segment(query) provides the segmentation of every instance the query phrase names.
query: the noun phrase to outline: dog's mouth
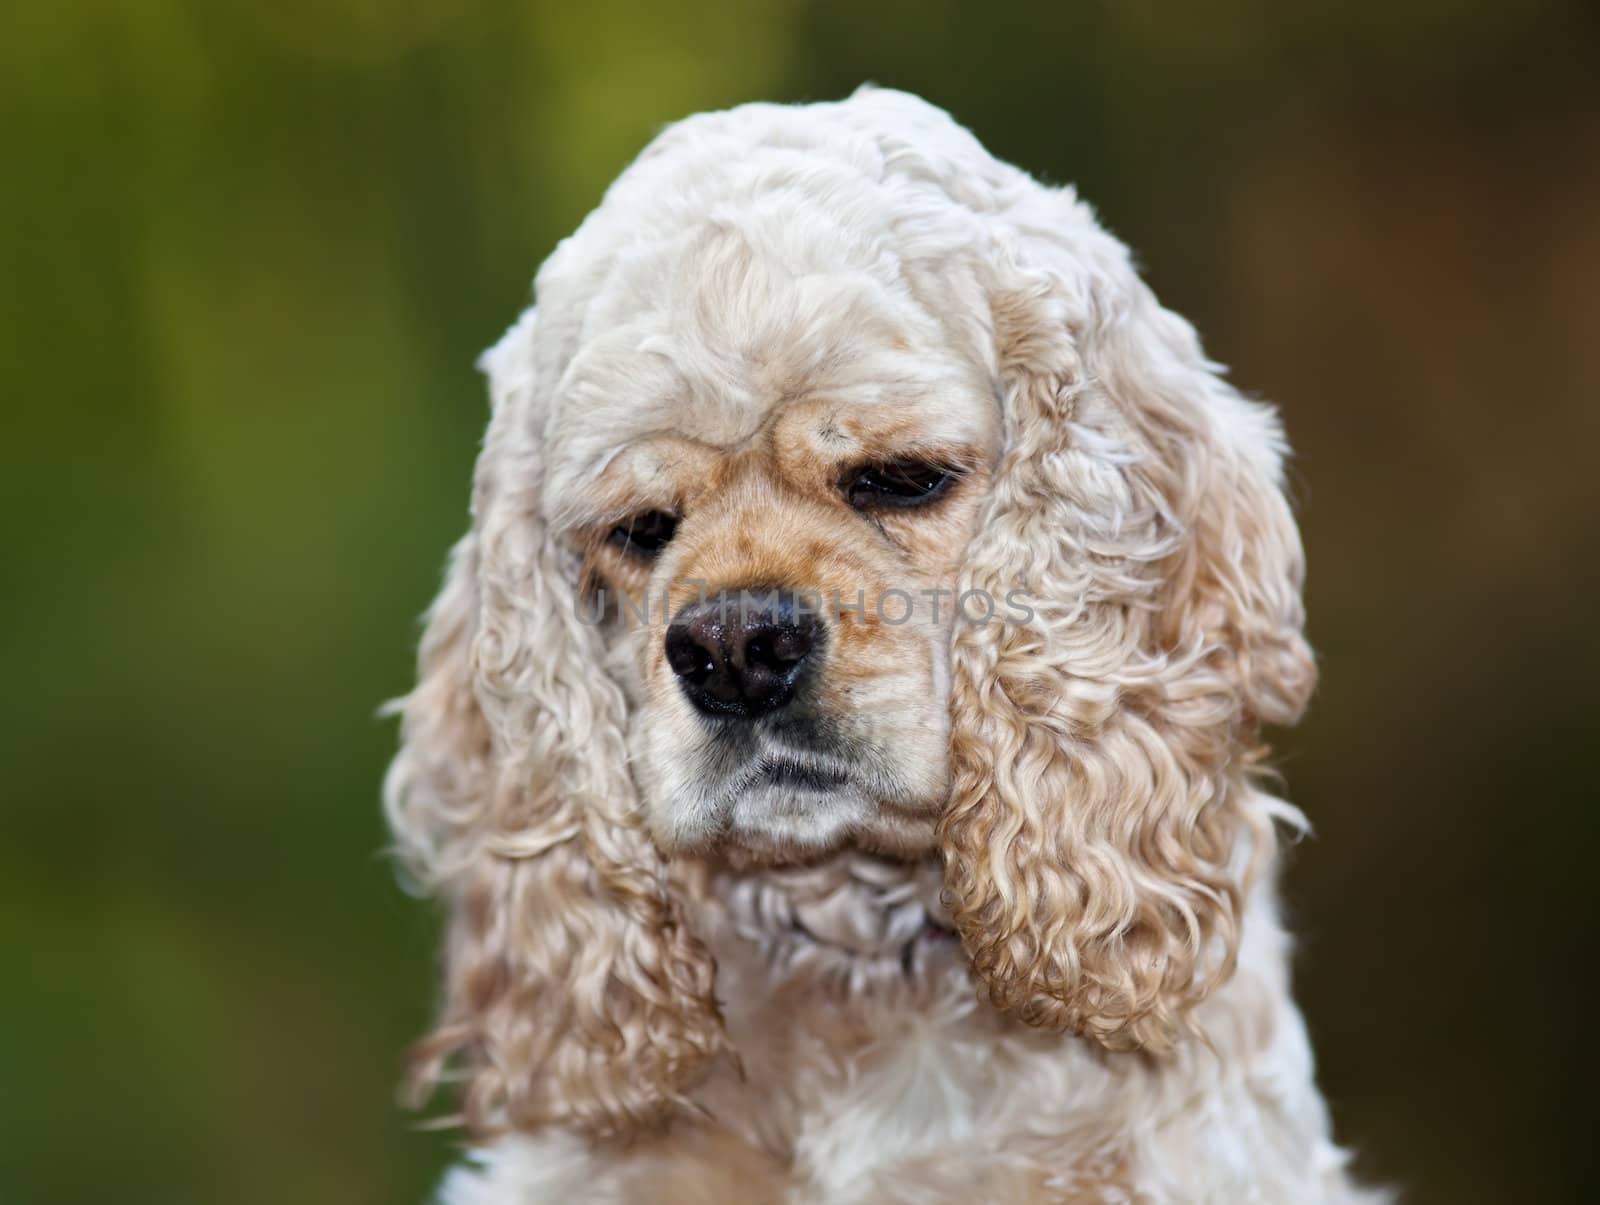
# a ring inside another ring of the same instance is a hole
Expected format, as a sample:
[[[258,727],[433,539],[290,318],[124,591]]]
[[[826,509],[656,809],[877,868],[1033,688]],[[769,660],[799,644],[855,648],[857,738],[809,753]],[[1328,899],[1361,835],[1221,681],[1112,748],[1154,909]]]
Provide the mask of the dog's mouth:
[[[794,797],[834,794],[860,784],[860,759],[854,756],[832,726],[810,718],[746,729],[721,729],[708,751],[714,756],[707,769],[722,780],[722,790],[729,800],[752,790]]]
[[[753,783],[821,793],[835,791],[845,786],[850,780],[848,775],[837,769],[779,757],[766,757],[759,762],[752,780]]]
[[[698,750],[677,790],[652,803],[652,827],[665,848],[739,847],[770,860],[786,861],[853,844],[898,856],[922,852],[931,838],[931,807],[909,792],[892,758],[866,741],[835,731],[776,731],[766,726],[714,731]]]
[[[859,772],[832,756],[771,745],[755,752],[731,774],[713,807],[720,837],[753,852],[764,851],[787,858],[800,852],[838,845],[869,817],[872,810]]]

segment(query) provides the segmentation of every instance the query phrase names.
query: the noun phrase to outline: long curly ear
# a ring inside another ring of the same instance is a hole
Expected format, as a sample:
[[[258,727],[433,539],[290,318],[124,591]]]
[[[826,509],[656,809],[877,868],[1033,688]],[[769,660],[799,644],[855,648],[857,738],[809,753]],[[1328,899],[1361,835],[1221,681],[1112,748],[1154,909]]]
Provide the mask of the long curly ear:
[[[957,626],[952,661],[954,798],[943,825],[948,905],[992,1002],[1034,1024],[1088,1034],[1112,1049],[1165,1050],[1191,1022],[1192,1008],[1233,971],[1243,891],[1274,845],[1272,818],[1293,813],[1250,787],[1260,724],[1297,720],[1314,683],[1314,666],[1302,633],[1300,541],[1279,481],[1284,444],[1273,412],[1240,397],[1205,359],[1190,325],[1158,305],[1119,245],[1068,192],[1031,186],[997,234],[992,303],[1009,441],[965,571],[962,590],[1027,591],[1036,617],[1029,626]]]
[[[459,1059],[465,1080],[461,1118],[478,1133],[566,1124],[603,1136],[659,1120],[724,1043],[709,955],[688,930],[659,856],[641,826],[636,787],[627,768],[624,694],[603,670],[599,633],[578,618],[577,556],[549,532],[541,518],[541,427],[532,310],[485,358],[495,408],[475,479],[473,530],[457,545],[421,645],[418,687],[400,703],[403,743],[384,784],[386,810],[406,866],[422,885],[451,902],[442,1018],[414,1053],[411,1082],[418,1104]]]

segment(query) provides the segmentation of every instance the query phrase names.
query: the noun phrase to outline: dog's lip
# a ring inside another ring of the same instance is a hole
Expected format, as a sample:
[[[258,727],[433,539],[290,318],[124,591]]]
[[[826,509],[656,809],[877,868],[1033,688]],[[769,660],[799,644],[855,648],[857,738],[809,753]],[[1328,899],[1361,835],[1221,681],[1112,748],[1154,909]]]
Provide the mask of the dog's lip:
[[[763,758],[757,768],[756,780],[776,785],[795,786],[818,791],[835,790],[849,783],[849,775],[842,770],[800,761],[790,758],[768,756]]]

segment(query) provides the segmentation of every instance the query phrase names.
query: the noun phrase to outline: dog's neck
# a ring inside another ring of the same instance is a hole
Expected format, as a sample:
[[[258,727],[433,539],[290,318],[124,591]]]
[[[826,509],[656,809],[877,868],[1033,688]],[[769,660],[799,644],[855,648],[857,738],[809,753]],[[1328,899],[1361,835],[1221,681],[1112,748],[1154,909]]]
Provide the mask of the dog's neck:
[[[705,918],[718,943],[731,939],[748,945],[775,961],[822,960],[854,968],[883,965],[909,974],[921,961],[925,947],[949,944],[954,938],[940,900],[943,870],[936,858],[915,863],[889,860],[859,851],[845,851],[805,865],[759,866],[728,857],[696,862],[685,869],[692,896],[701,900],[711,915]]]

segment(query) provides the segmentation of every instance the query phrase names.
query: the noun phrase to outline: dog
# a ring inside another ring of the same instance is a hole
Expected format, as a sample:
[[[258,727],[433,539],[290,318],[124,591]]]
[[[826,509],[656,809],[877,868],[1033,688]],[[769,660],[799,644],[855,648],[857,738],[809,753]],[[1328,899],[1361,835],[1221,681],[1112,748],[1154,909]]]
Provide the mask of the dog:
[[[945,113],[905,93],[868,88],[837,104],[745,106],[669,126],[537,273],[534,304],[483,358],[493,405],[472,491],[472,520],[428,617],[384,803],[406,874],[449,904],[441,1016],[410,1065],[413,1100],[454,1079],[474,1149],[438,1191],[444,1205],[564,1203],[1382,1202],[1352,1181],[1317,1088],[1273,885],[1280,841],[1304,830],[1301,813],[1272,794],[1262,728],[1298,720],[1316,679],[1303,629],[1301,541],[1282,487],[1286,442],[1274,410],[1238,394],[1078,197],[997,160]]]

